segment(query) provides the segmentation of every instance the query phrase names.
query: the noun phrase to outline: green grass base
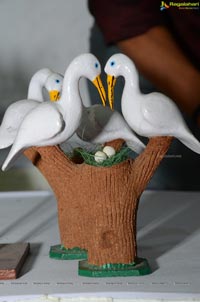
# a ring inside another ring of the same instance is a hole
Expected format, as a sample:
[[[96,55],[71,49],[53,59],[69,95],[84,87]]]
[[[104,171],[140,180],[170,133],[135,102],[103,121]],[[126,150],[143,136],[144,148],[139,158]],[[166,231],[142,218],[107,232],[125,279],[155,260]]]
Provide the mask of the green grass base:
[[[49,257],[54,259],[61,260],[76,260],[87,259],[87,251],[78,247],[75,247],[71,249],[68,249],[61,245],[56,245],[51,247],[49,253]]]
[[[151,273],[151,269],[150,268],[147,260],[142,258],[137,258],[135,262],[128,264],[107,264],[100,266],[99,266],[88,264],[87,260],[79,261],[79,271],[78,271],[80,276],[91,277],[120,277],[137,276],[141,276],[146,275]]]

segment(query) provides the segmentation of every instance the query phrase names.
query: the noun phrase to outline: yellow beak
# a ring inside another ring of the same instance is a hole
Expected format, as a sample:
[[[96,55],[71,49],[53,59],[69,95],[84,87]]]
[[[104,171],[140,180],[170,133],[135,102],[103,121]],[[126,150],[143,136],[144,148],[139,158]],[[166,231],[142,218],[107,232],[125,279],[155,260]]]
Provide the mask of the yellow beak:
[[[60,92],[56,90],[52,90],[50,91],[49,92],[49,96],[51,101],[54,102],[58,101],[60,98]]]
[[[111,75],[107,75],[107,79],[108,93],[108,98],[110,107],[113,111],[114,99],[114,88],[116,83],[116,79],[115,77]]]
[[[93,83],[97,89],[100,95],[103,105],[104,107],[106,104],[106,93],[101,80],[100,75],[96,77],[93,81]]]

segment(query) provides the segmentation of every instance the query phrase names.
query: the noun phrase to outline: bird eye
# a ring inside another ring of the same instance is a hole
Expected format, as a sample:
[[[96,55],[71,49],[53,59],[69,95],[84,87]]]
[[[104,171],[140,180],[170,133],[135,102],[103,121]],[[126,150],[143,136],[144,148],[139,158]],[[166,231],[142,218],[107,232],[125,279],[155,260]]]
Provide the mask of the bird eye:
[[[99,66],[99,64],[97,63],[95,63],[95,68],[98,68]]]
[[[115,65],[115,61],[111,61],[110,66],[114,66]]]
[[[55,81],[56,83],[60,83],[60,80],[56,79]]]

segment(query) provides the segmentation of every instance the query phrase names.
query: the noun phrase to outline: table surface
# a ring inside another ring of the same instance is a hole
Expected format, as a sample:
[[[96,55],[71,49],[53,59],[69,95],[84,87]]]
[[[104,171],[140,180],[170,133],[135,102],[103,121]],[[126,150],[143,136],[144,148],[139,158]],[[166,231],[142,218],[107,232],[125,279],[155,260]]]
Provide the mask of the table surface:
[[[65,261],[49,259],[48,254],[50,245],[60,244],[57,217],[57,203],[51,191],[28,191],[26,192],[6,192],[0,193],[0,243],[31,242],[31,253],[22,269],[20,277],[16,280],[0,281],[0,301],[5,301],[9,297],[24,296],[29,297],[46,294],[62,297],[83,296],[94,296],[137,298],[200,298],[200,192],[145,191],[141,198],[138,213],[138,256],[147,258],[153,271],[151,275],[139,277],[107,278],[93,278],[81,277],[77,275],[78,261]]]

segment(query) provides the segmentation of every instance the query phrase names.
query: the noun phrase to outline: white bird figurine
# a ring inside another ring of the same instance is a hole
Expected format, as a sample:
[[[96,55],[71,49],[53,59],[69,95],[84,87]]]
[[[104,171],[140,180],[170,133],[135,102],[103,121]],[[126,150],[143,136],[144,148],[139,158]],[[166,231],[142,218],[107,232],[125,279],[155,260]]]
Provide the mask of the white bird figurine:
[[[73,60],[67,69],[64,76],[62,93],[59,102],[54,103],[46,102],[41,103],[27,114],[24,118],[18,130],[14,143],[2,167],[2,171],[9,168],[17,157],[21,153],[27,148],[33,146],[41,146],[56,145],[65,141],[71,137],[79,127],[82,115],[83,106],[79,91],[79,81],[81,77],[85,77],[92,81],[99,91],[103,103],[105,103],[105,99],[106,95],[100,78],[101,68],[99,63],[96,57],[90,54],[83,54]]]
[[[124,140],[129,148],[139,154],[145,149],[145,146],[130,128],[126,122],[123,117],[119,112],[111,110],[109,107],[104,107],[101,105],[96,104],[89,107],[84,107],[83,105],[83,110],[81,119],[80,124],[76,131],[76,133],[81,140],[95,144],[102,144],[119,138]],[[49,89],[49,93],[61,95],[61,90],[51,92]],[[60,88],[61,89],[63,85],[61,85]]]
[[[81,123],[79,127],[76,132],[77,134],[82,140],[96,144],[102,144],[119,138],[124,140],[129,148],[139,154],[145,149],[145,145],[141,142],[130,128],[120,113],[116,111],[112,111],[109,107],[104,107],[100,105],[95,105],[84,108]]]
[[[117,77],[122,76],[125,78],[125,84],[122,96],[122,112],[125,119],[131,128],[138,134],[145,137],[166,136],[170,136],[175,137],[185,145],[196,153],[200,154],[200,143],[193,135],[184,121],[178,108],[174,102],[166,96],[160,93],[156,92],[148,94],[142,94],[139,89],[139,84],[138,73],[134,64],[126,55],[120,54],[112,55],[107,62],[105,68],[105,72],[107,73],[108,95],[110,106],[112,109],[114,100],[114,87]]]
[[[102,144],[119,138],[124,140],[129,148],[139,154],[145,149],[145,146],[130,128],[126,122],[123,117],[119,112],[111,110],[109,107],[104,107],[101,105],[96,104],[89,107],[83,107],[82,117],[80,123],[79,127],[77,128],[76,133],[81,140],[95,144]],[[49,91],[50,94],[56,94],[61,95],[61,89],[63,85],[61,85],[60,90],[56,91]]]
[[[0,129],[0,149],[6,148],[13,144],[19,128],[24,118],[30,111],[36,107],[42,102],[44,101],[43,94],[43,87],[47,89],[52,91],[50,97],[52,101],[58,99],[60,95],[56,95],[55,91],[61,90],[62,79],[61,75],[57,74],[46,68],[47,69],[42,69],[36,72],[31,79],[28,90],[28,94],[27,99],[17,101],[10,105],[7,109],[4,115]]]

